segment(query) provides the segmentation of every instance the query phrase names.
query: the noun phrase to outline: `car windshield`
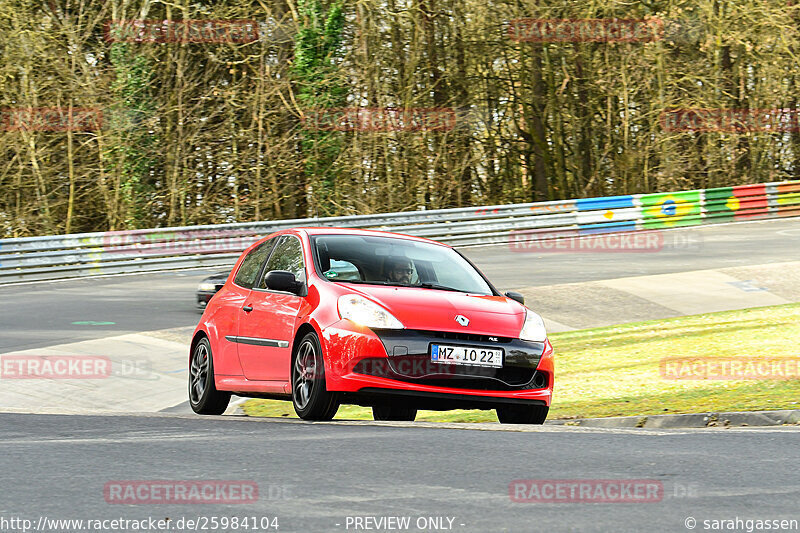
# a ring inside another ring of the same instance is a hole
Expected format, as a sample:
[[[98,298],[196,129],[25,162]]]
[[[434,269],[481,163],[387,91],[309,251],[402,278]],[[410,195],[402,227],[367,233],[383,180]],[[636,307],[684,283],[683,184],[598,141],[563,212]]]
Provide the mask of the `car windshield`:
[[[318,263],[318,273],[331,281],[339,282],[419,287],[440,290],[447,290],[486,295],[494,294],[491,287],[469,262],[451,248],[435,244],[399,238],[355,235],[319,235],[312,237],[312,243]]]

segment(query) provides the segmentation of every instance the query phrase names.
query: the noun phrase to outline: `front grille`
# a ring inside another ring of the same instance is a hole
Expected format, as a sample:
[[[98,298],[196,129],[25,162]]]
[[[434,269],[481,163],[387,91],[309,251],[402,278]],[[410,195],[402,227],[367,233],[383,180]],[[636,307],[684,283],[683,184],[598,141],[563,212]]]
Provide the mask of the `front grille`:
[[[509,343],[512,339],[508,337],[501,337],[477,334],[470,333],[454,332],[430,331],[420,331],[421,334],[437,338],[448,340],[452,340],[476,342]]]
[[[468,389],[504,391],[537,388],[542,379],[536,380],[537,374],[536,369],[544,349],[544,343],[527,342],[512,338],[471,333],[417,330],[375,330],[385,348],[386,357],[363,359],[354,367],[354,372],[411,383]],[[502,368],[467,365],[444,364],[431,361],[430,345],[438,343],[483,348],[502,349],[504,353]],[[544,381],[546,386],[547,378],[543,375]]]
[[[499,368],[446,364],[432,362],[428,356],[408,355],[388,358],[371,358],[363,359],[356,364],[353,371],[357,373],[386,378],[411,383],[436,386],[483,390],[515,390],[529,387],[534,382],[535,368],[510,366]]]
[[[483,379],[470,379],[465,377],[457,379],[429,379],[418,383],[431,386],[446,387],[470,390],[499,391],[510,391],[523,389],[527,387],[511,386],[494,381]],[[401,380],[399,381],[414,382],[410,380]]]

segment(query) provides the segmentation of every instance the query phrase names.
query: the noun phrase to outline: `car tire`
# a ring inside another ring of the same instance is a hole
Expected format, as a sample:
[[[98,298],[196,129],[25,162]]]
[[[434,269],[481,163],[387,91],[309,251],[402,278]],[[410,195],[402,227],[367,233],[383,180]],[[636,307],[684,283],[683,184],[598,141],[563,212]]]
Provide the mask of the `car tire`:
[[[312,421],[327,421],[332,419],[338,410],[339,404],[339,396],[334,392],[327,392],[325,377],[324,360],[318,336],[314,333],[309,333],[302,338],[295,351],[292,362],[292,400],[295,411],[301,419]]]
[[[190,358],[189,367],[189,402],[192,409],[196,414],[211,415],[220,415],[226,411],[232,393],[225,391],[217,391],[214,381],[213,358],[209,340],[204,337],[196,345]]]
[[[542,405],[505,405],[496,409],[498,419],[500,423],[507,424],[543,424],[549,412],[549,407]]]
[[[373,418],[377,421],[414,421],[417,414],[417,409],[411,408],[382,405],[372,406]]]

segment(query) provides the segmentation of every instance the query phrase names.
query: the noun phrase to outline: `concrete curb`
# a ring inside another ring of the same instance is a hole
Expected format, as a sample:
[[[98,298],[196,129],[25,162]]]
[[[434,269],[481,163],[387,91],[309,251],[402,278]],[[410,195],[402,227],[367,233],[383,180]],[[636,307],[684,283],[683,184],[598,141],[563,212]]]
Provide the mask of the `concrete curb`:
[[[748,426],[776,426],[790,424],[800,424],[800,410],[778,410],[774,411],[728,412],[715,412],[687,414],[636,416],[576,419],[566,419],[547,420],[545,424],[589,427],[616,428],[684,428],[723,427]]]

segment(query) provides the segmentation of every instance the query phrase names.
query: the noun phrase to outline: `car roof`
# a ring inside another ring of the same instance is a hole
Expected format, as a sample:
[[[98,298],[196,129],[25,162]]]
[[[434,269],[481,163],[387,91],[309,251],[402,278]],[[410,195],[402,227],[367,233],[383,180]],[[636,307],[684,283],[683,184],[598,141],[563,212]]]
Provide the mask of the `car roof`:
[[[309,236],[320,235],[344,235],[367,236],[378,236],[403,239],[429,243],[449,247],[448,245],[429,239],[404,234],[375,230],[347,228],[329,227],[300,227],[292,229],[305,231]]]

